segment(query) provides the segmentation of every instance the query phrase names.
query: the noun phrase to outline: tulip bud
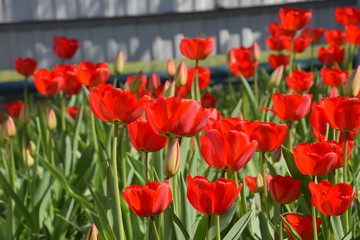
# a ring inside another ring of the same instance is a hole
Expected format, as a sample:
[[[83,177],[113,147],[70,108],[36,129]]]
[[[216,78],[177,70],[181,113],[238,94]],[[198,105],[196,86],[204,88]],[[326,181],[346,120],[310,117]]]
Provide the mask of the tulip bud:
[[[279,86],[280,83],[283,76],[284,65],[280,65],[282,66],[277,67],[272,73],[269,80],[269,87],[272,88]]]
[[[124,67],[124,53],[121,51],[120,51],[114,62],[114,70],[115,74],[118,74],[116,75],[123,73]]]
[[[36,146],[34,142],[32,141],[30,141],[28,145],[28,149],[30,154],[32,155],[30,156],[34,156],[36,151]]]
[[[160,78],[158,74],[154,73],[152,73],[149,78],[149,88],[151,91],[155,91],[161,84]]]
[[[251,56],[251,59],[254,61],[258,61],[260,57],[261,51],[259,46],[255,41],[251,47],[251,53],[250,51]]]
[[[27,166],[32,166],[34,163],[34,159],[30,152],[30,150],[24,147],[23,146],[22,151],[24,161]]]
[[[177,69],[175,77],[175,80],[176,86],[180,87],[185,85],[187,81],[187,67],[185,62],[181,62]]]
[[[167,76],[170,78],[174,76],[176,72],[176,67],[174,62],[173,59],[168,59],[167,63],[166,72]]]
[[[339,96],[339,93],[337,88],[335,87],[333,87],[330,91],[328,95],[329,98],[331,98]]]
[[[29,120],[29,111],[28,106],[25,102],[21,108],[19,116],[19,122],[22,124],[24,124],[28,122]]]
[[[275,163],[279,161],[280,161],[281,157],[281,154],[282,148],[280,145],[279,147],[275,149],[272,153],[271,157],[273,162]]]
[[[348,80],[345,84],[344,89],[344,95],[348,97],[356,97],[358,94],[360,90],[360,65],[359,65],[354,72],[350,75]]]
[[[264,190],[264,181],[263,176],[259,173],[256,178],[256,189],[258,193],[262,193]]]
[[[100,239],[98,234],[98,230],[95,224],[92,224],[87,234],[86,240],[98,240]]]
[[[164,93],[163,92],[164,97],[170,97],[175,95],[175,81],[174,81],[171,83],[167,81],[165,84]]]
[[[236,59],[233,51],[231,49],[227,54],[227,62],[228,64],[236,62]]]
[[[180,149],[179,140],[177,139],[176,138],[168,151],[167,155],[165,159],[164,166],[164,170],[163,168],[164,173],[167,178],[170,178],[175,175],[178,171],[180,164]]]
[[[11,137],[15,135],[16,135],[16,127],[12,117],[10,115],[2,124],[2,126],[4,133],[3,133],[5,137]]]
[[[134,76],[130,84],[129,85],[129,89],[131,92],[136,93],[138,92],[142,82],[142,75],[143,77],[141,70],[139,73]]]
[[[56,128],[57,126],[57,121],[55,113],[53,109],[50,109],[48,115],[47,122],[47,126],[49,130],[52,130]]]

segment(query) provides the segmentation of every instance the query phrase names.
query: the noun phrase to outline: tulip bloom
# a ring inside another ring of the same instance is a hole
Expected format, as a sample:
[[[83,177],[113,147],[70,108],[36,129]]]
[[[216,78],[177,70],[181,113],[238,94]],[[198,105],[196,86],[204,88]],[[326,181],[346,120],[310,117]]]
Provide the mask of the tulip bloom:
[[[216,97],[213,95],[209,93],[208,94],[204,94],[201,98],[201,104],[203,108],[215,108],[216,104]]]
[[[324,36],[325,34],[325,39],[328,44],[328,45],[333,46],[343,46],[346,42],[346,33],[340,30],[326,30]]]
[[[312,83],[313,79],[313,72],[308,72],[301,70],[293,70],[291,73],[291,75],[285,78],[288,88],[292,90],[296,93],[298,93],[306,91],[309,89]]]
[[[272,68],[275,69],[281,66],[282,66],[286,67],[289,63],[289,56],[282,54],[277,55],[271,54],[270,54],[268,58],[269,63]]]
[[[11,102],[6,104],[6,108],[7,112],[11,117],[15,118],[19,117],[20,113],[21,110],[24,104],[24,102],[19,101],[17,102]]]
[[[284,218],[289,225],[294,229],[301,238],[303,240],[311,240],[315,237],[314,236],[312,225],[312,215],[300,216],[299,214],[293,213],[288,213]],[[283,224],[284,227],[286,232],[290,239],[294,240],[295,239],[288,228],[286,224]],[[319,228],[322,222],[322,219],[317,217],[316,219],[317,231],[318,232],[319,232]]]
[[[157,215],[164,211],[172,202],[172,193],[170,188],[168,185],[170,180],[165,180],[161,183],[155,182],[155,181],[147,183],[144,187],[135,184],[125,188],[125,189],[122,193],[122,195],[129,206],[134,213],[141,217],[145,217],[150,216]]]
[[[37,61],[31,58],[21,59],[23,58],[19,58],[15,60],[15,67],[18,73],[26,77],[32,76],[37,66]]]
[[[269,32],[272,37],[288,36],[292,36],[292,31],[291,31],[284,29],[283,25],[275,22],[268,24],[268,28]]]
[[[240,131],[242,128],[244,124],[250,123],[250,121],[248,120],[240,119],[238,118],[228,117],[226,118],[217,120],[210,118],[204,130],[207,132],[211,130],[211,129],[215,129],[222,133],[232,130]]]
[[[328,86],[332,86],[337,87],[347,82],[349,71],[345,70],[344,72],[342,69],[338,68],[334,68],[332,69],[324,67],[324,68],[321,69],[321,73],[320,73],[323,83]]]
[[[79,80],[83,85],[92,87],[105,83],[108,79],[110,75],[108,68],[108,64],[106,63],[100,63],[94,64],[90,62],[86,62],[82,61],[76,68],[77,72],[77,76]]]
[[[90,90],[88,95],[90,103],[90,107],[95,116],[104,121],[108,121],[113,123],[125,125],[129,124],[137,119],[142,115],[144,111],[143,104],[144,99],[149,98],[146,96],[142,97],[141,99],[137,100],[136,95],[128,90],[124,90],[117,88],[108,89],[103,91],[99,87],[95,87]]]
[[[81,84],[77,77],[76,70],[75,68],[68,64],[65,64],[61,65],[57,65],[56,64],[55,69],[63,72],[64,78],[64,92],[69,95],[74,95],[78,94],[81,90]]]
[[[314,137],[320,142],[325,140],[327,130],[327,126],[326,121],[321,113],[320,106],[320,104],[316,102],[313,102],[312,104],[310,118],[310,123],[312,132]]]
[[[324,30],[323,28],[315,28],[311,29],[305,29],[301,32],[301,36],[306,38],[310,38],[312,41],[311,43],[313,44],[318,42],[321,38],[323,34]]]
[[[66,59],[70,59],[72,58],[79,47],[80,45],[79,41],[76,39],[68,39],[65,37],[59,37],[59,38],[54,36],[53,39],[53,51],[59,58]]]
[[[204,214],[210,215],[215,214],[221,215],[226,213],[230,209],[234,203],[242,187],[242,184],[236,185],[235,181],[229,179],[221,178],[212,183],[209,180],[202,176],[196,176],[192,178],[189,174],[186,179],[188,183],[187,193],[187,197],[192,206],[198,211]]]
[[[289,176],[285,176],[275,175],[270,182],[269,187],[269,191],[271,198],[275,201],[283,204],[287,204],[292,202],[298,199],[300,195],[300,191],[301,181],[295,180],[291,177]]]
[[[320,62],[321,62],[326,65],[331,66],[335,64],[335,63],[340,64],[343,62],[345,53],[344,49],[340,49],[339,47],[335,46],[331,46],[328,48],[320,47],[319,50],[318,55]]]
[[[284,7],[286,8],[281,8],[279,11],[279,15],[280,21],[284,29],[289,30],[294,32],[306,26],[310,23],[312,16],[312,10],[308,9],[310,10],[295,9],[288,7]]]
[[[158,151],[165,147],[168,141],[168,138],[163,136],[158,135],[154,132],[150,126],[150,125],[147,120],[143,119],[138,119],[128,125],[127,126],[131,143],[134,148],[139,151],[154,152]]]
[[[328,173],[337,167],[338,163],[340,160],[338,154],[342,153],[342,149],[338,143],[331,141],[325,141],[323,142],[316,142],[311,144],[303,143],[298,144],[294,149],[294,160],[296,165],[300,172],[306,175],[318,176],[322,176]]]
[[[239,78],[240,77],[240,73],[244,78],[252,77],[255,73],[255,71],[258,65],[258,62],[255,62],[251,60],[246,60],[248,61],[237,61],[233,63],[228,64],[230,69],[235,76]]]
[[[327,215],[333,216],[342,215],[350,206],[356,195],[356,193],[353,189],[351,185],[346,183],[341,183],[334,185],[327,181],[324,180],[319,183],[310,182],[308,186],[310,191],[312,195],[311,202],[313,206],[319,210],[322,214]]]
[[[293,48],[292,50],[290,49],[291,47],[290,38],[288,38],[286,42],[285,40],[284,43],[285,49],[288,49],[286,50],[291,51],[294,53],[300,53],[304,52],[305,49],[311,44],[312,40],[311,38],[306,38],[302,36],[300,36],[298,37],[293,39]]]
[[[269,110],[275,114],[282,120],[299,120],[306,116],[309,113],[312,95],[306,94],[302,95],[292,94],[285,94],[277,93],[272,95],[272,100],[274,109],[265,108],[260,106],[260,109]]]
[[[42,94],[46,95],[50,95],[50,96],[58,94],[62,89],[63,91],[64,83],[64,76],[62,71],[56,69],[51,72],[45,69],[37,70],[34,74],[34,83],[37,90]]]
[[[346,31],[346,36],[347,42],[355,45],[360,46],[360,28],[354,25],[351,25],[347,27],[345,33]],[[360,12],[359,13],[360,15]]]
[[[257,143],[255,140],[251,141],[245,133],[232,130],[222,133],[217,130],[213,129],[205,133],[205,135],[200,137],[200,150],[201,154],[206,162],[209,166],[216,169],[220,171],[227,171],[229,172],[236,171],[244,167],[251,159],[256,151]]]
[[[333,98],[324,98],[320,100],[320,105],[321,111],[324,117],[331,127],[338,130],[343,131],[354,131],[360,129],[360,99],[356,98],[340,97]]]
[[[274,37],[266,38],[265,41],[269,49],[276,51],[280,51],[285,49],[285,41],[289,41],[288,36],[280,36],[278,37]]]
[[[72,119],[76,120],[80,109],[78,107],[74,106],[72,107],[66,108],[65,111]]]
[[[200,90],[204,90],[209,84],[210,82],[210,70],[201,66],[199,66],[198,69],[198,78],[199,88]],[[194,80],[196,72],[196,68],[189,68],[187,72],[187,79],[185,87],[188,93],[189,92],[190,92],[192,87],[192,83]]]
[[[178,99],[174,97],[167,98],[163,97],[153,100],[148,100],[144,101],[144,106],[146,117],[152,128],[158,135],[177,137],[190,137],[195,135],[201,131],[205,126],[209,118],[210,110],[202,108],[200,103],[191,99]]]
[[[360,10],[354,7],[343,7],[345,8],[338,7],[337,9],[336,7],[335,15],[336,21],[340,24],[345,26],[352,25],[356,25],[360,23],[360,18],[359,13],[360,15]]]
[[[210,37],[205,38],[207,39],[199,38],[190,39],[186,38],[183,38],[180,43],[180,50],[183,55],[188,58],[194,60],[199,60],[206,59],[213,51],[215,46],[215,42],[214,38]]]

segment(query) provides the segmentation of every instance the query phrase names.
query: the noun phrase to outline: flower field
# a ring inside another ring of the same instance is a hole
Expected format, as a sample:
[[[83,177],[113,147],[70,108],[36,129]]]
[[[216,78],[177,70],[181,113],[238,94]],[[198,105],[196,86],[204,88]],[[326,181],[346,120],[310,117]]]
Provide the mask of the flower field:
[[[59,58],[59,64],[48,69],[37,69],[37,60],[29,58],[15,59],[15,68],[24,78],[23,100],[6,104],[6,112],[0,113],[0,239],[157,239],[227,239],[360,239],[359,190],[360,166],[359,140],[356,134],[360,128],[360,68],[354,65],[354,58],[360,45],[360,9],[353,7],[337,8],[334,16],[344,29],[306,28],[313,17],[312,9],[279,8],[279,21],[268,25],[270,35],[266,40],[267,47],[273,51],[267,59],[272,69],[270,73],[259,67],[261,51],[257,43],[249,47],[239,46],[228,51],[229,80],[220,85],[210,85],[211,73],[201,62],[212,54],[215,46],[215,39],[211,37],[189,39],[182,38],[179,48],[184,57],[192,61],[191,65],[181,62],[177,67],[171,58],[164,67],[169,80],[162,82],[156,72],[146,76],[141,70],[123,82],[117,80],[126,66],[124,53],[120,51],[114,63],[114,81],[109,83],[110,73],[107,63],[95,63],[83,61],[74,65],[67,64],[82,43],[77,40],[53,36],[53,51]],[[309,69],[301,69],[296,57],[308,48],[312,49]],[[34,78],[35,88],[43,97],[35,98],[27,89],[29,78]],[[315,51],[317,43],[324,37],[327,44]],[[231,83],[232,76],[238,77],[241,85]],[[321,61],[322,68],[316,68],[315,61]]]

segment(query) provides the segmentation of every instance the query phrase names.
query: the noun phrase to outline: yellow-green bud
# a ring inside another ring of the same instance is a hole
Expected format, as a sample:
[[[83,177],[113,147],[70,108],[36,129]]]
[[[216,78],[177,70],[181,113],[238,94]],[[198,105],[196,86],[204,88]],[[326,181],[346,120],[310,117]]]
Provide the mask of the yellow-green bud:
[[[272,73],[269,80],[269,87],[272,88],[279,86],[280,83],[283,76],[284,66],[282,65],[278,67],[272,72]]]
[[[187,81],[187,67],[185,62],[181,62],[177,69],[175,76],[175,80],[176,86],[180,87],[185,85]]]
[[[138,92],[142,82],[142,78],[143,76],[141,70],[139,73],[134,76],[130,84],[129,85],[129,90],[134,93],[137,93]]]
[[[345,84],[344,89],[344,95],[348,97],[356,97],[358,94],[360,90],[360,69],[359,71],[360,66],[360,64],[353,73],[349,76],[348,80]]]
[[[166,81],[164,89],[164,94],[163,92],[164,97],[170,97],[175,95],[175,81],[171,81],[173,82],[171,83],[167,81]]]
[[[19,118],[19,120],[20,124],[24,124],[28,122],[29,120],[29,109],[27,104],[25,103],[24,103],[20,111]]]
[[[173,77],[175,75],[176,71],[176,67],[174,62],[173,59],[168,59],[166,69],[166,73],[169,78]]]
[[[124,65],[125,61],[124,58],[124,54],[121,50],[118,54],[119,55],[115,58],[114,65],[114,71],[116,75],[123,73],[124,69]]]
[[[251,56],[251,59],[254,61],[258,61],[260,57],[261,51],[260,47],[259,46],[255,41],[251,47],[251,53],[250,51]]]
[[[263,177],[259,172],[256,178],[256,188],[257,192],[262,193],[264,190],[264,179]]]
[[[170,178],[175,175],[178,171],[180,164],[180,157],[181,159],[180,151],[179,139],[175,139],[173,143],[169,149],[167,155],[165,159],[163,171],[166,177],[169,178]]]
[[[13,119],[10,115],[2,124],[2,127],[4,132],[4,136],[7,137],[11,137],[15,135],[16,135],[16,127]]]
[[[55,113],[53,109],[50,109],[48,115],[47,122],[47,126],[49,130],[51,130],[56,129],[57,125],[57,121]]]
[[[98,230],[95,224],[92,224],[87,234],[86,240],[98,240],[100,239],[98,234]]]

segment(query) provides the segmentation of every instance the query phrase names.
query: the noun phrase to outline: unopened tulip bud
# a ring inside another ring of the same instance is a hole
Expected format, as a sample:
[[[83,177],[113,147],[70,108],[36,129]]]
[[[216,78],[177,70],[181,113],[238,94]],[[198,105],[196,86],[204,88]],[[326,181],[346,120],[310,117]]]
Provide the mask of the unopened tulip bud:
[[[164,173],[167,178],[170,178],[175,175],[178,171],[180,164],[180,149],[179,140],[177,139],[176,138],[168,151],[167,155],[165,159],[164,166],[164,170],[163,168]]]
[[[149,78],[149,88],[151,91],[155,91],[161,84],[160,77],[158,74],[154,73],[152,73]]]
[[[30,152],[30,150],[24,147],[23,146],[22,152],[24,161],[27,166],[32,166],[34,163],[34,159]]]
[[[188,73],[187,67],[185,62],[181,62],[177,69],[175,76],[175,80],[176,86],[180,87],[185,85],[187,81],[187,77]]]
[[[279,86],[282,78],[283,76],[284,66],[282,65],[278,67],[272,72],[272,73],[269,80],[269,87],[272,88]]]
[[[261,51],[259,46],[255,41],[251,47],[251,53],[250,51],[251,56],[251,59],[254,61],[258,61],[260,57]]]
[[[87,234],[86,240],[98,240],[100,239],[99,236],[98,230],[95,224],[92,224]]]
[[[20,124],[24,124],[28,122],[29,120],[29,111],[28,106],[25,102],[21,108],[19,116],[19,120]]]
[[[164,93],[163,92],[164,97],[170,97],[175,95],[175,81],[174,81],[171,83],[167,81],[165,84]]]
[[[281,157],[281,155],[282,147],[280,146],[273,151],[271,156],[272,160],[274,163],[280,161]]]
[[[175,75],[176,71],[176,67],[174,62],[173,59],[168,59],[167,63],[166,72],[167,76],[170,78],[171,78]]]
[[[49,130],[52,130],[56,128],[57,126],[57,121],[55,113],[53,109],[50,109],[48,115],[47,122],[47,126]]]
[[[348,80],[345,84],[344,89],[344,95],[348,97],[356,97],[358,94],[360,90],[360,65],[359,65],[354,72],[350,75]]]
[[[11,137],[15,135],[16,135],[16,127],[12,117],[10,115],[2,124],[2,126],[4,133],[3,133],[5,137]]]
[[[257,192],[262,193],[264,190],[264,180],[263,176],[259,173],[256,178],[256,188]]]
[[[115,74],[118,74],[116,75],[123,73],[124,69],[124,61],[125,63],[124,57],[124,53],[121,51],[120,51],[114,62],[114,70]]]
[[[28,149],[31,155],[34,156],[36,151],[36,146],[34,142],[32,141],[30,141],[28,145]]]
[[[339,93],[337,88],[335,87],[333,87],[330,91],[328,95],[329,98],[331,98],[339,96]]]
[[[142,72],[140,72],[134,76],[130,84],[129,85],[129,90],[134,93],[137,93],[138,92],[142,82]]]
[[[231,49],[227,54],[227,62],[228,64],[236,62],[236,59],[233,51]]]

